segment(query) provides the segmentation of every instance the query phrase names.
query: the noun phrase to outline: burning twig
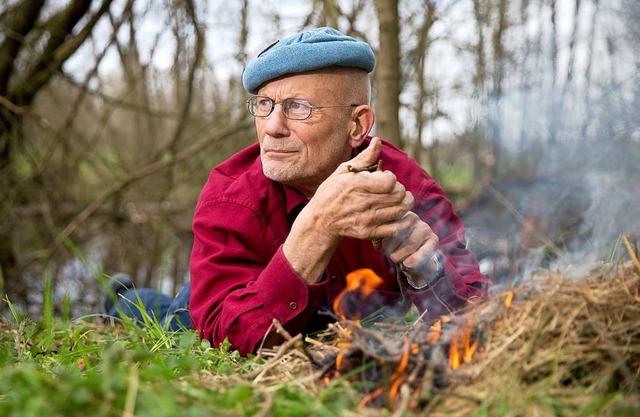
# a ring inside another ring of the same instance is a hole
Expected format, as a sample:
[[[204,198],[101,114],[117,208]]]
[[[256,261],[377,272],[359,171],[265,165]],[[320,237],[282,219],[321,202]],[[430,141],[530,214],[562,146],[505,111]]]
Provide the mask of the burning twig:
[[[342,339],[333,341],[333,346],[339,345],[343,348],[337,353],[330,354],[323,375],[333,378],[351,374],[347,380],[388,381],[365,393],[360,403],[360,407],[375,405],[379,406],[385,403],[392,405],[396,403],[404,386],[415,395],[419,396],[425,375],[429,374],[431,389],[436,391],[447,385],[446,381],[448,364],[444,347],[450,345],[457,346],[459,337],[460,345],[460,363],[456,368],[463,363],[469,363],[478,343],[472,340],[473,322],[469,323],[459,331],[459,324],[452,321],[440,320],[430,327],[425,323],[413,327],[413,331],[408,335],[395,337],[364,328],[356,321],[347,321],[342,324],[351,331],[341,333]],[[406,330],[400,326],[399,331]],[[401,398],[401,403],[406,400]]]
[[[363,408],[373,399],[381,395],[384,391],[383,387],[378,387],[378,388],[368,394],[364,396],[358,404],[358,409],[362,409]]]

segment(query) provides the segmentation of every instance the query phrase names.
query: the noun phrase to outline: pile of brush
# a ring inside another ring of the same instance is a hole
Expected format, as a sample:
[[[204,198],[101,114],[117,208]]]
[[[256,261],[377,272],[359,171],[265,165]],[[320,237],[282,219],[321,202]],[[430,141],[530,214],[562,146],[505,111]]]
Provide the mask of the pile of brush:
[[[365,327],[358,321],[342,320],[317,337],[304,339],[299,336],[291,338],[277,350],[260,352],[269,359],[248,377],[267,384],[270,379],[280,382],[287,373],[294,377],[290,380],[314,393],[338,378],[348,381],[361,393],[360,408],[365,415],[367,408],[386,407],[400,414],[405,410],[428,411],[435,415],[469,415],[480,410],[493,414],[506,406],[513,415],[547,415],[551,411],[555,414],[587,409],[602,410],[614,403],[616,410],[626,408],[625,401],[640,401],[640,263],[635,253],[628,247],[632,261],[601,265],[581,279],[571,279],[560,273],[543,269],[521,286],[493,295],[481,303],[429,325],[420,321],[404,325],[386,323]]]

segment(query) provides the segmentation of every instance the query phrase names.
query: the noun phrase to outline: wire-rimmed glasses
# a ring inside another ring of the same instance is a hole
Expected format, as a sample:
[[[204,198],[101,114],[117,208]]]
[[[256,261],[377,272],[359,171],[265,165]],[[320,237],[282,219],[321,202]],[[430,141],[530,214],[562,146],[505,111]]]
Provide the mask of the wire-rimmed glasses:
[[[332,105],[316,106],[311,104],[305,100],[290,98],[284,100],[280,102],[276,102],[270,98],[262,96],[253,96],[246,101],[249,113],[255,117],[268,117],[273,111],[276,104],[282,104],[284,116],[288,119],[293,120],[304,120],[310,117],[314,109],[345,107],[357,107],[359,104],[339,105]]]

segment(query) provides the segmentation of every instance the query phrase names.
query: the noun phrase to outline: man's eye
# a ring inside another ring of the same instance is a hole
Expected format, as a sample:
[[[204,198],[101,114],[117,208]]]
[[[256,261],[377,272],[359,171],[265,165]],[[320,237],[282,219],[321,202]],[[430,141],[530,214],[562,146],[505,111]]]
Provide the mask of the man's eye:
[[[256,104],[258,108],[267,109],[271,107],[272,103],[273,102],[269,99],[263,98],[257,100]]]
[[[295,101],[290,101],[288,104],[289,110],[298,111],[304,110],[306,107],[306,105],[304,103]]]

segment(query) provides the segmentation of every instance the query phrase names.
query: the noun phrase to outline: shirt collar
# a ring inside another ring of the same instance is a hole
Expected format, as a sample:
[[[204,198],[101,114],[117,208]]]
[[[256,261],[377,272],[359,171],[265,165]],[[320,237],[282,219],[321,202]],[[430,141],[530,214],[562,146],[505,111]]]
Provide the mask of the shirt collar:
[[[283,185],[284,193],[285,197],[286,211],[288,215],[292,213],[298,206],[302,205],[306,205],[309,201],[307,197],[297,190],[289,186]]]

